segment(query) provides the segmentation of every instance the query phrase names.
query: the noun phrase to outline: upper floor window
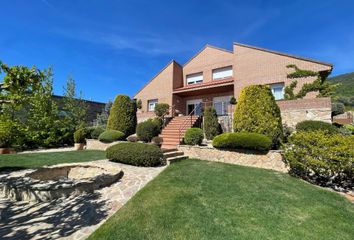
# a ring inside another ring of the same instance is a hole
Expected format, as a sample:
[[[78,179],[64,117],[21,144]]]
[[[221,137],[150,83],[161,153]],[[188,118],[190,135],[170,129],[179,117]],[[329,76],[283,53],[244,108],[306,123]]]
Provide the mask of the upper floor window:
[[[152,100],[148,100],[148,110],[149,112],[153,112],[155,109],[156,104],[158,103],[158,99],[154,99]]]
[[[201,72],[202,73],[197,73],[188,75],[186,76],[186,80],[188,85],[190,84],[194,84],[203,82],[203,73]]]
[[[284,83],[277,83],[279,84],[274,84],[270,85],[271,89],[272,92],[275,99],[275,100],[279,100],[284,99]]]
[[[231,77],[233,76],[232,66],[227,66],[229,67],[226,67],[215,69],[212,71],[212,74],[213,80],[219,80]]]

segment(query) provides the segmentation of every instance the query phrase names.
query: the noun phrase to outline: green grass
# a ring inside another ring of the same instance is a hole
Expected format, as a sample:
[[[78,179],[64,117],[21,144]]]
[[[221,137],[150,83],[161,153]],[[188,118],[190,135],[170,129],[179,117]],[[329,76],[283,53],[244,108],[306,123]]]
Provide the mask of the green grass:
[[[0,155],[0,171],[13,170],[17,170],[31,168],[36,168],[41,167],[45,165],[53,165],[61,163],[83,162],[96,160],[105,159],[105,151],[83,150],[85,151],[73,151],[63,152],[41,153],[37,153],[15,154],[6,154]]]
[[[139,192],[121,209],[91,235],[89,239],[218,239],[353,239],[354,233],[354,205],[340,195],[309,184],[291,176],[273,171],[225,164],[194,160],[187,160],[171,165]]]

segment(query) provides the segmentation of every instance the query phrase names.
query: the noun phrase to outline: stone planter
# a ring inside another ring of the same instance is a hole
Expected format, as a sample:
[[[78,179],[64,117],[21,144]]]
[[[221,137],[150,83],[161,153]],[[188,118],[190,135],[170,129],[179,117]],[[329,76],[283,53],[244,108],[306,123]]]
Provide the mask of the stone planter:
[[[74,146],[75,150],[83,150],[85,145],[84,143],[75,143]]]
[[[7,154],[16,153],[16,151],[12,148],[0,148],[0,154]]]

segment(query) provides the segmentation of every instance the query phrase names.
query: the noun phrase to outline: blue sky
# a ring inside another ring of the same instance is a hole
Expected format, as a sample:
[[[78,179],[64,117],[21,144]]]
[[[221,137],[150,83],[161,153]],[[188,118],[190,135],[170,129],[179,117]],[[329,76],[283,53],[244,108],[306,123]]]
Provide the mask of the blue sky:
[[[319,1],[270,1],[252,0],[244,1],[212,0],[194,1],[190,0],[166,1],[71,0],[2,0],[0,7],[1,17],[0,40],[0,60],[10,65],[35,65],[40,68],[54,67],[54,92],[60,95],[69,74],[76,80],[78,89],[83,91],[84,98],[105,102],[120,93],[132,95],[173,58],[183,64],[206,44],[210,44],[231,50],[234,41],[334,63],[333,75],[354,71],[354,1],[347,0]]]

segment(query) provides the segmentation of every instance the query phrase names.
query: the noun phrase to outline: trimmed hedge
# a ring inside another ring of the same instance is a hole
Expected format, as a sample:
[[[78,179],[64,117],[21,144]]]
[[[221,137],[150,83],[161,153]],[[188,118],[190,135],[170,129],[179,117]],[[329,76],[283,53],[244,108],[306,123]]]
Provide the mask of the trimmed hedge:
[[[160,148],[154,145],[144,143],[132,142],[127,142],[125,143],[119,143],[110,147],[106,151],[106,157],[112,161],[137,166],[151,167],[160,165],[163,160],[163,154]]]
[[[105,131],[106,130],[102,127],[95,127],[91,133],[91,135],[90,133],[92,139],[98,139],[99,135]]]
[[[85,143],[85,139],[87,138],[89,134],[89,130],[86,128],[81,128],[75,131],[73,136],[74,138],[74,143]]]
[[[271,139],[265,135],[256,133],[242,132],[238,132],[240,133],[226,133],[216,136],[213,140],[212,144],[215,148],[228,149],[247,149],[252,150],[267,151],[271,149],[272,143]]]
[[[290,135],[288,144],[284,145],[284,156],[287,163],[290,167],[290,173],[310,182],[323,186],[336,188],[339,187],[349,189],[354,187],[354,136],[345,136],[338,134],[331,134],[325,131],[317,131],[308,131],[310,132],[300,131]]]
[[[126,137],[134,133],[135,133],[136,126],[137,122],[136,113],[136,107],[134,101],[129,98],[128,96],[124,95],[117,95],[113,103],[108,120],[107,125],[107,129],[120,131],[124,133]]]
[[[191,128],[187,130],[184,137],[184,143],[188,145],[200,145],[202,142],[204,137],[202,129],[198,128]]]
[[[264,85],[251,85],[243,89],[240,95],[234,114],[234,132],[249,132],[263,134],[269,137],[272,141],[274,147],[279,146],[283,136],[282,120],[281,119],[280,110],[269,87]]]
[[[301,131],[315,131],[320,130],[325,131],[332,134],[335,134],[339,132],[337,127],[329,123],[324,122],[320,121],[307,120],[297,123],[296,128],[296,130]]]
[[[146,142],[150,142],[152,138],[158,136],[160,132],[160,126],[158,121],[153,119],[149,119],[146,121],[142,122],[138,124],[136,131],[138,138],[142,141]]]
[[[211,140],[216,136],[223,132],[220,125],[218,121],[216,109],[212,107],[206,107],[204,111],[204,127],[205,131],[206,139]]]
[[[124,139],[125,135],[124,133],[116,130],[107,130],[105,131],[99,135],[98,140],[105,143],[110,143],[115,141],[122,140]]]

